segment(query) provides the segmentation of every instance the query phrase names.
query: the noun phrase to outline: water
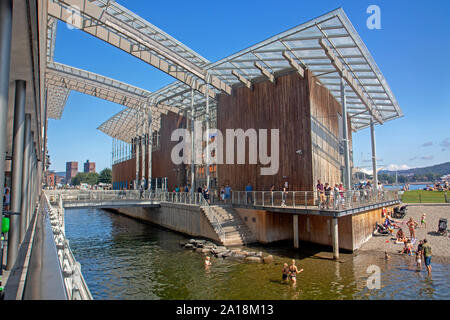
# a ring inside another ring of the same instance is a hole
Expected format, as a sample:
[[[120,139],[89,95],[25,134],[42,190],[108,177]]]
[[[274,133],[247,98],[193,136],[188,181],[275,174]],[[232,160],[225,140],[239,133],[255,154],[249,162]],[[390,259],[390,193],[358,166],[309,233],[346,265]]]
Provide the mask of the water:
[[[212,259],[214,265],[206,271],[203,264],[204,258],[201,254],[181,248],[179,242],[189,239],[183,235],[145,224],[123,216],[97,209],[66,210],[66,233],[75,256],[81,264],[83,274],[94,299],[288,299],[450,299],[450,268],[448,264],[433,263],[433,280],[428,279],[425,271],[417,272],[413,257],[393,256],[391,261],[386,262],[381,253],[341,254],[341,262],[331,261],[331,252],[321,252],[313,248],[305,249],[300,253],[290,248],[290,243],[273,246],[255,246],[251,249],[274,255],[275,261],[271,264],[253,264],[230,260]],[[281,269],[284,262],[289,263],[292,258],[297,259],[297,265],[305,271],[298,276],[296,287],[281,281]],[[381,288],[369,290],[366,285],[370,274],[366,272],[369,265],[377,265],[381,271]]]
[[[422,190],[427,187],[427,185],[425,184],[409,184],[409,190]],[[384,189],[388,190],[393,189],[398,189],[402,190],[404,186],[403,184],[399,184],[397,185],[384,185]]]

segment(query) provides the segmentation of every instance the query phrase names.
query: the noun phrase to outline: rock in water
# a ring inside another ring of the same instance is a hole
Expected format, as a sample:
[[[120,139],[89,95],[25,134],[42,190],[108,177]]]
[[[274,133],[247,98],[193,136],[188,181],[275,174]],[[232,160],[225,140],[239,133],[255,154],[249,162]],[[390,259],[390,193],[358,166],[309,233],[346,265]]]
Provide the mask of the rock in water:
[[[274,259],[272,255],[270,255],[263,258],[264,263],[269,263],[273,262]]]
[[[247,256],[245,259],[245,261],[249,262],[260,263],[261,263],[261,259],[260,257],[252,256]]]
[[[185,244],[185,248],[190,249],[194,248],[194,245],[190,243],[186,243],[188,244]]]

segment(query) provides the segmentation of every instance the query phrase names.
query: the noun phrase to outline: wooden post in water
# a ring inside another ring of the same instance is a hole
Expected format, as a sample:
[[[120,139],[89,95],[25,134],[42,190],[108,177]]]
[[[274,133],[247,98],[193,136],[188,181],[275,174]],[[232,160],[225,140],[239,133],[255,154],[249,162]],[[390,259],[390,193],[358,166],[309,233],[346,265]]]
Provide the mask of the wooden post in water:
[[[333,258],[337,260],[338,258],[339,260],[339,250],[338,231],[338,219],[337,217],[333,217],[332,220],[332,235],[333,253]]]
[[[298,225],[298,215],[294,214],[293,217],[293,232],[294,244],[294,248],[299,248],[299,242]]]

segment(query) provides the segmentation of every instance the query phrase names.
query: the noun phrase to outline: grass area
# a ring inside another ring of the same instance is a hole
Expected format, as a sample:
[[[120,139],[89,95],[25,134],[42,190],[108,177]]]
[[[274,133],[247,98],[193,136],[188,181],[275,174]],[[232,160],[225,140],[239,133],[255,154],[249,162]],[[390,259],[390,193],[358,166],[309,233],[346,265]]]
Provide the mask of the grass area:
[[[446,192],[442,191],[433,191],[417,190],[413,190],[411,191],[407,191],[403,193],[402,198],[402,202],[409,203],[445,203],[446,200],[445,195]],[[450,197],[450,193],[446,193],[448,198]]]

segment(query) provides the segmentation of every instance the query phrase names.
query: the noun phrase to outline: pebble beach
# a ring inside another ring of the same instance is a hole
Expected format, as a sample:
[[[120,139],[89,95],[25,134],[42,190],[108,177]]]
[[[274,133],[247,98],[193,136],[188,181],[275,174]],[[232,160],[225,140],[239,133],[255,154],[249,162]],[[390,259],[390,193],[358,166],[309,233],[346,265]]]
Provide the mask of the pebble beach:
[[[418,241],[426,238],[431,246],[432,250],[433,261],[450,263],[450,231],[447,236],[437,234],[439,218],[446,218],[450,224],[450,205],[421,205],[423,206],[403,204],[408,206],[407,213],[403,219],[393,219],[400,224],[407,237],[410,238],[410,233],[406,223],[411,217],[419,224],[418,228],[416,230],[416,238],[418,239],[414,245],[414,249],[417,249]],[[399,251],[403,248],[403,244],[396,244],[391,236],[374,236],[358,250],[363,251],[376,251],[387,252],[390,254],[399,254]],[[426,226],[421,227],[420,223],[423,212],[426,214]],[[399,230],[395,229],[394,235]],[[450,229],[450,225],[448,225],[447,229]]]

